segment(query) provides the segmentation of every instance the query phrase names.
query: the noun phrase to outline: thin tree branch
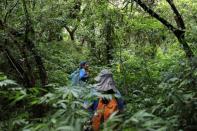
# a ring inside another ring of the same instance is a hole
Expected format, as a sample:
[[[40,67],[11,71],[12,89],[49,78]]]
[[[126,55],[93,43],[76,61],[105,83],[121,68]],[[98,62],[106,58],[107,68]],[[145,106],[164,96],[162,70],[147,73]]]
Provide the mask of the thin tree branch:
[[[16,0],[18,1],[13,5],[14,6],[10,8],[6,13],[4,19],[4,23],[6,23],[7,19],[9,15],[9,13],[10,15],[13,10],[17,5],[19,1],[20,0]]]
[[[64,26],[69,33],[70,35],[71,31],[70,28],[66,25]]]
[[[151,16],[155,18],[168,28],[168,29],[172,31],[177,38],[179,42],[183,47],[184,52],[185,50],[186,55],[190,61],[191,61],[191,60],[194,56],[194,54],[188,44],[185,39],[185,26],[182,18],[181,17],[180,13],[179,13],[174,4],[172,1],[173,0],[167,0],[167,1],[170,5],[174,13],[178,18],[176,21],[177,22],[177,26],[182,28],[180,29],[175,27],[170,23],[166,20],[160,16],[158,14],[148,7],[147,6],[147,5],[140,0],[134,0],[135,2],[143,8],[143,10],[150,14]]]
[[[176,22],[178,27],[182,29],[183,30],[185,30],[186,27],[185,26],[183,19],[181,15],[177,9],[173,1],[174,0],[166,0],[169,4],[171,7],[171,8],[176,16],[175,19]]]
[[[142,9],[143,7],[143,10],[150,14],[150,15],[158,20],[170,30],[174,32],[178,30],[177,28],[176,28],[170,23],[166,20],[160,16],[155,12],[151,9],[149,8],[147,8],[149,7],[140,0],[134,0],[137,4],[141,6]]]

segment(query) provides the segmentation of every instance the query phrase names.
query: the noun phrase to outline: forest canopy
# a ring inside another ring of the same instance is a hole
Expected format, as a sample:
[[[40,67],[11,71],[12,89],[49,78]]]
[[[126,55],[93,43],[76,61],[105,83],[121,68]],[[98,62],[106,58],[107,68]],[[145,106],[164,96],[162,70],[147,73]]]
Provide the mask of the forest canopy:
[[[103,126],[100,130],[107,131],[112,131],[113,125],[118,125],[115,130],[126,131],[173,131],[177,130],[190,131],[197,130],[197,30],[197,0],[1,0],[0,3],[0,130],[43,131],[49,130],[54,131],[82,131],[83,126],[91,116],[88,111],[83,109],[83,104],[84,100],[93,101],[91,89],[95,83],[94,79],[102,69],[108,69],[112,72],[116,86],[124,100],[124,111],[119,115],[112,115]],[[79,66],[81,61],[87,61],[89,65],[89,78],[84,87],[78,86],[73,86],[70,76]]]

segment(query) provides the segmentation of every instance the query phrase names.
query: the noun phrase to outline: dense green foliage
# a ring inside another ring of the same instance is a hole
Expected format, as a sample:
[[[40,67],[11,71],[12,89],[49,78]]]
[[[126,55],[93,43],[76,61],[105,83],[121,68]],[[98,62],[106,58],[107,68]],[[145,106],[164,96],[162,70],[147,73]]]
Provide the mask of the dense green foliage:
[[[109,131],[112,124],[119,124],[117,130],[132,131],[145,130],[152,131],[197,130],[197,88],[196,84],[197,78],[197,36],[197,2],[194,0],[163,0],[159,1],[151,0],[127,0],[123,1],[119,0],[53,0],[1,0],[0,3],[0,130],[11,131],[19,130],[28,131],[52,131],[56,130],[69,131],[81,131],[85,122],[90,118],[89,112],[83,109],[83,102],[86,100],[90,101],[94,99],[91,92],[91,85],[95,83],[94,78],[101,69],[108,68],[112,70],[117,87],[120,91],[125,101],[125,107],[124,112],[119,116],[113,114],[103,127],[103,131]],[[90,67],[90,79],[85,87],[71,87],[69,75],[79,66],[79,61],[88,60]],[[172,30],[156,16],[150,10],[157,13],[162,18],[173,26]],[[170,5],[170,1],[174,4],[181,17],[177,18],[177,14]],[[144,3],[148,9],[148,11],[143,8]],[[185,27],[183,25],[180,18],[183,20]]]

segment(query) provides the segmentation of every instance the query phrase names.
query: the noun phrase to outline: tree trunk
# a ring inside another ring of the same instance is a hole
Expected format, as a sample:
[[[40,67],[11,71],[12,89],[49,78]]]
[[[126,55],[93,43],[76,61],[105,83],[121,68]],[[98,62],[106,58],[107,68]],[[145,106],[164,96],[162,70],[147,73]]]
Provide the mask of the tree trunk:
[[[183,49],[188,59],[191,61],[194,56],[194,55],[186,40],[185,37],[185,32],[181,33],[180,32],[178,33],[179,32],[174,32],[174,33],[177,38],[179,42],[182,46]]]
[[[31,83],[30,87],[34,87],[35,85],[35,78],[33,73],[32,68],[28,60],[27,56],[27,52],[25,48],[26,47],[18,47],[23,57],[25,65],[27,69],[27,73],[29,74],[29,77],[31,81]]]
[[[91,31],[91,36],[88,37],[88,39],[90,43],[90,53],[92,57],[89,57],[93,59],[91,60],[94,61],[98,64],[98,60],[96,51],[95,47],[96,49],[95,35],[95,26],[94,22],[93,22],[90,27]]]
[[[72,41],[76,40],[75,39],[74,32],[71,32],[70,35]]]
[[[21,1],[23,2],[24,11],[26,19],[26,26],[25,37],[25,41],[27,48],[33,55],[38,69],[39,70],[39,74],[42,87],[44,87],[47,83],[47,74],[42,60],[40,56],[37,52],[34,41],[35,40],[30,39],[33,38],[34,39],[35,39],[35,33],[33,27],[32,22],[29,15],[26,4],[26,1],[25,0]],[[29,37],[30,37],[32,37],[30,38]]]
[[[48,81],[47,83],[47,74],[42,60],[39,54],[38,54],[34,44],[31,40],[27,40],[29,41],[26,41],[26,46],[27,46],[29,50],[32,54],[35,60],[39,73],[41,84],[43,88],[46,84],[47,86]]]
[[[75,32],[77,28],[77,26],[73,27],[75,28],[71,30],[69,27],[65,25],[64,27],[65,27],[69,34],[72,41],[75,41]]]
[[[14,58],[11,54],[9,50],[6,48],[3,49],[3,50],[5,53],[9,63],[10,63],[11,67],[13,67],[14,71],[15,69],[16,71],[19,75],[22,81],[23,81],[23,85],[26,87],[31,87],[31,81],[29,79],[28,75],[23,69],[20,65]]]
[[[106,41],[106,61],[109,66],[112,59],[113,61],[113,43],[114,45],[113,36],[113,30],[114,30],[111,24],[111,19],[109,22],[108,20],[105,27],[105,31],[106,39],[105,37]]]

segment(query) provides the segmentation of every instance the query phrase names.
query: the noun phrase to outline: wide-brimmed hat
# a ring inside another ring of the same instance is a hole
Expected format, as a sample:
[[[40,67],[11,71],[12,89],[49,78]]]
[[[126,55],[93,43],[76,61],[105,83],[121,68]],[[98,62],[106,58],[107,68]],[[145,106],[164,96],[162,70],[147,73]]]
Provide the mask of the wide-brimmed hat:
[[[107,91],[112,90],[115,92],[118,90],[115,88],[115,83],[113,79],[113,75],[111,71],[107,69],[103,69],[95,78],[95,80],[99,83],[95,84],[95,89],[99,91],[105,91],[103,92]]]
[[[100,81],[102,77],[113,77],[112,72],[107,69],[103,69],[95,78],[95,81],[99,82]]]

